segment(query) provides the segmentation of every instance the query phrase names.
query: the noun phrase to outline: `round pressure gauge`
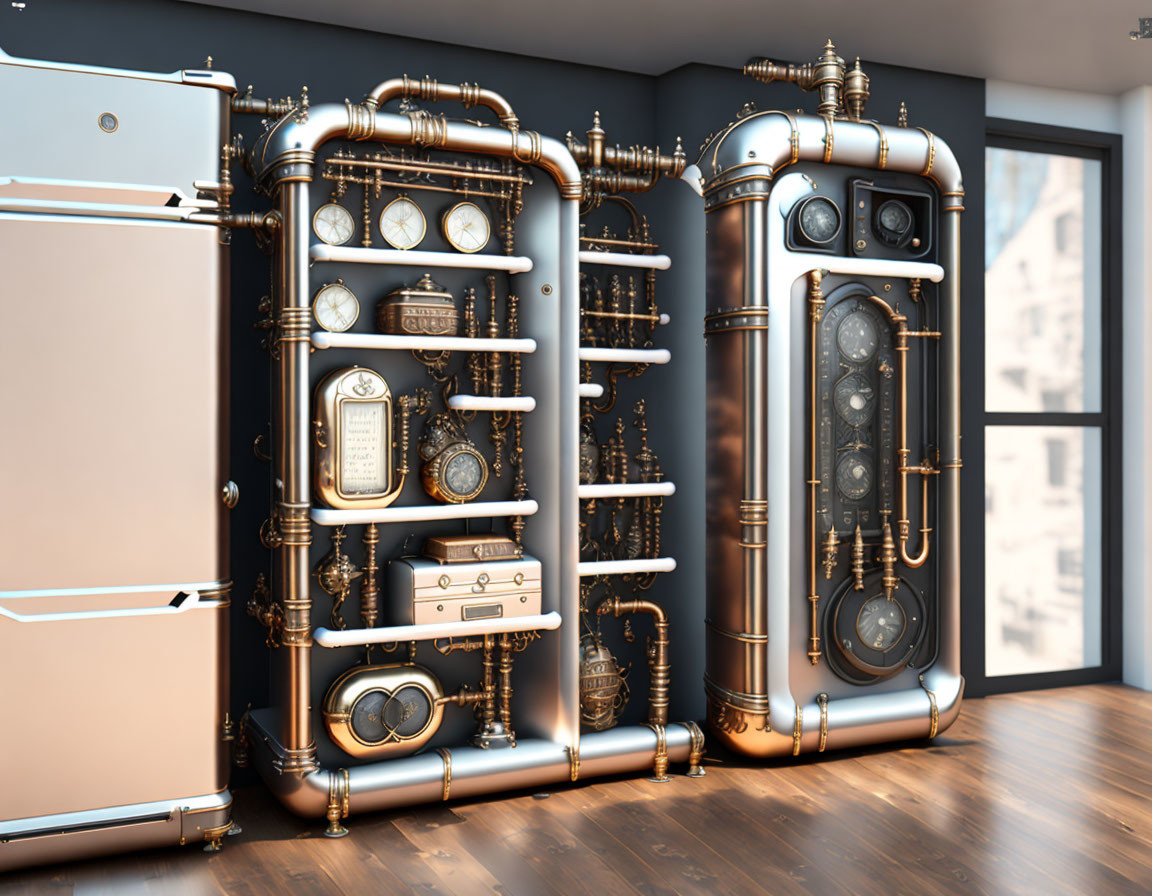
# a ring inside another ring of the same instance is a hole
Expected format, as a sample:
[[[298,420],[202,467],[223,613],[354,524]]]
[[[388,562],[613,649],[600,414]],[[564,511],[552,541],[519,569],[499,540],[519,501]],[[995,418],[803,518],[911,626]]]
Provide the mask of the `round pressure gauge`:
[[[857,634],[863,644],[882,653],[891,649],[899,640],[906,626],[906,618],[903,609],[898,601],[887,598],[883,595],[876,595],[865,602],[860,609],[856,624]]]
[[[846,317],[839,327],[837,337],[840,350],[847,360],[857,363],[863,363],[870,359],[878,347],[879,339],[875,323],[869,315],[861,311],[855,311]]]
[[[317,322],[322,328],[331,332],[344,332],[350,329],[357,320],[359,312],[359,303],[353,292],[338,279],[335,283],[325,285],[316,293],[313,303],[313,313]]]
[[[875,391],[871,383],[863,376],[857,373],[852,373],[840,380],[835,386],[833,399],[836,409],[842,418],[851,426],[858,427],[867,422],[871,417],[875,402]]]
[[[491,233],[489,220],[482,210],[472,202],[465,201],[452,206],[443,216],[443,229],[445,237],[452,246],[460,252],[473,253],[480,251],[488,243]]]
[[[397,249],[406,250],[416,247],[424,238],[427,226],[425,216],[416,203],[404,196],[399,196],[387,205],[380,214],[379,227],[382,237],[392,246]]]
[[[831,199],[821,196],[814,196],[805,200],[799,210],[797,219],[800,235],[811,245],[822,246],[832,241],[840,233],[841,215],[836,205]]]
[[[320,207],[316,212],[313,219],[313,228],[316,235],[320,240],[329,245],[343,245],[351,239],[355,229],[354,219],[349,211],[333,201]]]
[[[488,470],[484,457],[468,438],[462,427],[449,414],[436,414],[429,420],[418,446],[418,454],[424,461],[422,468],[422,481],[425,491],[433,498],[444,503],[462,503],[472,500],[481,493],[487,482]]]
[[[899,200],[891,199],[882,203],[877,210],[875,216],[875,228],[879,237],[886,245],[902,249],[911,240],[914,221],[913,213],[907,204]]]
[[[859,501],[866,497],[873,487],[873,472],[871,460],[861,451],[853,450],[844,454],[837,465],[836,474],[837,487],[845,498],[854,501]]]

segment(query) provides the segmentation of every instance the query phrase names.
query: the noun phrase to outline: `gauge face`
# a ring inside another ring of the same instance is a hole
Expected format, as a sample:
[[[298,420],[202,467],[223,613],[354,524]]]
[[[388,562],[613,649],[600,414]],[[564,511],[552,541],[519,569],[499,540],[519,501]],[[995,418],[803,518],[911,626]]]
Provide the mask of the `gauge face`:
[[[889,245],[902,246],[910,235],[913,224],[913,214],[908,205],[899,200],[891,199],[881,204],[876,214],[877,229],[882,240]]]
[[[318,238],[325,243],[331,245],[344,245],[352,236],[355,229],[354,219],[349,211],[337,203],[329,203],[320,207],[314,215],[313,228]]]
[[[447,459],[444,468],[444,482],[448,490],[460,500],[468,500],[480,491],[484,483],[484,468],[479,457],[470,451],[460,451]]]
[[[480,251],[488,243],[490,236],[490,224],[488,218],[478,206],[470,202],[460,202],[445,213],[443,220],[443,226],[445,237],[454,248],[461,252],[472,253]]]
[[[872,489],[873,479],[872,462],[865,454],[859,451],[854,450],[848,452],[842,457],[837,465],[836,476],[837,486],[844,497],[850,500],[857,501],[862,500]]]
[[[357,319],[359,311],[359,303],[353,292],[341,283],[337,283],[324,285],[316,294],[313,304],[313,313],[317,322],[323,329],[333,332],[344,332],[350,329]]]
[[[836,384],[834,392],[834,404],[839,414],[846,422],[855,427],[861,426],[871,418],[875,403],[875,391],[869,380],[856,372],[843,378]]]
[[[871,358],[878,346],[878,335],[875,323],[871,317],[857,310],[844,319],[839,328],[837,337],[840,351],[848,360],[858,363],[864,362]]]
[[[412,249],[422,241],[426,232],[426,220],[420,208],[411,200],[401,195],[388,204],[380,214],[379,227],[382,236],[392,247],[403,250]]]
[[[864,603],[859,612],[856,627],[861,643],[877,651],[887,652],[900,640],[906,625],[906,621],[903,609],[898,601],[877,595]]]
[[[800,210],[798,220],[801,235],[810,242],[816,244],[825,244],[835,238],[840,228],[840,214],[838,208],[830,199],[823,197],[812,197],[806,201]]]

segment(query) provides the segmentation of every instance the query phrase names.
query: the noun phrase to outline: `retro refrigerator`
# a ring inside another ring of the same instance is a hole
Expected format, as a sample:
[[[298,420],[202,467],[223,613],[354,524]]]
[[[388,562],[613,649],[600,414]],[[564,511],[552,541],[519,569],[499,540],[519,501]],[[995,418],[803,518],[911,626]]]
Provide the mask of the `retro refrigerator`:
[[[228,473],[228,276],[226,234],[216,223],[230,188],[220,169],[234,85],[230,76],[208,70],[163,75],[16,59],[0,52],[0,99],[5,123],[0,132],[0,298],[6,323],[0,330],[0,467],[5,477],[0,550],[0,870],[143,846],[203,841],[215,847],[231,825],[227,773],[227,641],[230,586],[226,522],[239,494]]]

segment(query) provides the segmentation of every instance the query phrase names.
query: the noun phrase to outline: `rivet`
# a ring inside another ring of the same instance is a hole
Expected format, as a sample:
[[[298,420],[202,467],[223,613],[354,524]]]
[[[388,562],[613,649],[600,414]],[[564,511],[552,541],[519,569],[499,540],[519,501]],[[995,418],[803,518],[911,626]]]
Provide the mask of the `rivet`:
[[[546,283],[541,286],[541,291],[543,295],[551,295],[553,289],[551,284]]]

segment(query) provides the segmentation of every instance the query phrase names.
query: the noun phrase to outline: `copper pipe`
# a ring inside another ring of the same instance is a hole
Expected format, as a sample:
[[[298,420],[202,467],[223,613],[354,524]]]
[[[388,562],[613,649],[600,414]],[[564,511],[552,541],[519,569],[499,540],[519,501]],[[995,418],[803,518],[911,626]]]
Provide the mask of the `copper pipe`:
[[[808,656],[811,664],[816,666],[821,655],[819,631],[817,577],[817,554],[820,547],[817,534],[817,511],[818,491],[821,481],[819,477],[817,440],[819,394],[818,389],[818,346],[820,325],[825,302],[822,290],[822,271],[816,270],[809,273],[810,353],[810,474],[808,482],[809,492],[809,582],[808,597],[811,615]]]
[[[655,602],[647,600],[622,601],[619,597],[613,597],[599,604],[596,612],[600,615],[611,614],[618,618],[622,616],[640,612],[648,613],[653,617],[656,633],[648,648],[648,659],[650,675],[648,724],[662,726],[667,724],[671,667],[668,659],[669,641],[669,624],[664,610]]]
[[[478,105],[494,110],[503,125],[514,132],[519,129],[519,120],[507,100],[499,94],[475,84],[464,83],[459,85],[440,84],[437,80],[426,76],[418,82],[404,75],[383,82],[367,94],[364,105],[378,108],[394,98],[411,97],[430,102],[459,100],[467,109]]]
[[[497,719],[503,726],[505,732],[511,733],[511,699],[513,691],[511,680],[511,676],[513,665],[513,653],[511,640],[508,633],[500,633],[498,644],[500,653],[499,660],[499,696],[497,712]]]

